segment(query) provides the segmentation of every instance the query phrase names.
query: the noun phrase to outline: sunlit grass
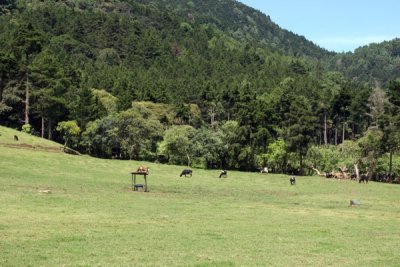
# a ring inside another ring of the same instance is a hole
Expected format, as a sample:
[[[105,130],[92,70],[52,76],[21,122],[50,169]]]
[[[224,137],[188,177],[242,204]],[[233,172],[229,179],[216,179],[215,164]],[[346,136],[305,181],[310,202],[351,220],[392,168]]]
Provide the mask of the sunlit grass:
[[[400,258],[398,251],[400,240],[400,187],[396,185],[375,183],[359,184],[353,181],[340,181],[311,177],[297,177],[297,186],[290,186],[288,176],[229,171],[227,179],[218,179],[219,171],[194,169],[193,178],[178,177],[183,167],[146,163],[150,168],[148,193],[131,191],[131,172],[142,163],[129,161],[106,160],[26,149],[17,149],[0,145],[0,266],[291,266],[399,266]],[[362,204],[356,207],[349,207],[349,200],[354,198],[360,199]],[[50,190],[52,194],[43,194],[40,190]]]

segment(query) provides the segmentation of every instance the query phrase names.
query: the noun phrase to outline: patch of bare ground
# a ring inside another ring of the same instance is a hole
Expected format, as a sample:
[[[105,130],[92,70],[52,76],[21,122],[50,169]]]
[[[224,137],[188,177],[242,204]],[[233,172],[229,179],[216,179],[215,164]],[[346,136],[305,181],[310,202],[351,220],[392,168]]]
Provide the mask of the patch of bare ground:
[[[50,152],[59,153],[63,153],[63,148],[61,147],[49,146],[37,145],[33,145],[24,143],[16,144],[4,143],[0,142],[0,145],[6,147],[24,149],[30,149],[34,150]]]

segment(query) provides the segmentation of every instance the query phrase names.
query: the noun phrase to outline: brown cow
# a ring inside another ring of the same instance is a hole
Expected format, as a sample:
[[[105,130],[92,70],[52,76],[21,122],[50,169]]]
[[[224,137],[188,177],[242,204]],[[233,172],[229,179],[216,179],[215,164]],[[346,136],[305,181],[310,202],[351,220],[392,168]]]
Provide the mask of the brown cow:
[[[138,167],[137,172],[146,173],[148,174],[149,172],[149,167],[142,165],[143,166],[139,166],[139,169]]]
[[[334,173],[334,177],[337,179],[344,179],[345,178],[343,174],[344,173],[338,172],[336,173]]]

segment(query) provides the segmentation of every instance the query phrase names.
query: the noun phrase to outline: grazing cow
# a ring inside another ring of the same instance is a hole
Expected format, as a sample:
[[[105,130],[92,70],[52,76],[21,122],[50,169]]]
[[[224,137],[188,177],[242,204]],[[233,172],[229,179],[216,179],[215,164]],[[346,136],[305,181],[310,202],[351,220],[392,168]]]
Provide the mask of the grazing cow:
[[[382,182],[390,182],[390,178],[388,174],[384,173],[379,173],[377,176],[377,181]]]
[[[294,176],[290,178],[290,183],[291,185],[295,185],[296,184],[296,180],[295,176]]]
[[[19,139],[17,135],[14,135],[14,141],[19,141]]]
[[[364,174],[363,174],[360,176],[359,183],[363,182],[364,183],[368,183],[368,179],[369,179],[368,175]]]
[[[192,170],[188,169],[185,169],[181,172],[180,177],[182,177],[184,175],[186,178],[188,174],[189,175],[190,175],[191,178],[192,174]]]
[[[140,166],[137,170],[137,172],[149,174],[149,167],[145,166],[141,165],[143,166]]]
[[[335,178],[333,173],[331,172],[329,172],[325,174],[325,177],[328,178]]]
[[[268,167],[264,167],[260,169],[260,173],[268,173]]]
[[[226,179],[227,175],[227,170],[222,170],[219,176],[219,178],[225,177]]]

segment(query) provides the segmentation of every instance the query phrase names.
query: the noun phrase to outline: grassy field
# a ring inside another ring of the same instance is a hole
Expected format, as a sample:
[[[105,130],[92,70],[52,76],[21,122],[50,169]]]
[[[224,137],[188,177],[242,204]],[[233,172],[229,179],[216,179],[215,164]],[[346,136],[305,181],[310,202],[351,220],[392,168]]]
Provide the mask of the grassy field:
[[[0,266],[400,266],[400,187],[396,185],[375,183],[359,184],[353,181],[339,181],[313,177],[297,177],[297,186],[289,186],[289,176],[238,172],[229,172],[227,179],[219,179],[217,170],[195,170],[192,178],[180,178],[179,174],[183,167],[146,163],[150,168],[149,193],[131,191],[131,172],[139,166],[141,162],[96,159],[86,156],[75,156],[32,148],[11,146],[13,132],[0,126]],[[361,199],[361,206],[349,207],[349,199]],[[42,142],[42,146],[60,146],[33,138],[33,142]],[[41,193],[42,190],[51,190],[50,194]],[[18,132],[20,139],[26,137]]]

